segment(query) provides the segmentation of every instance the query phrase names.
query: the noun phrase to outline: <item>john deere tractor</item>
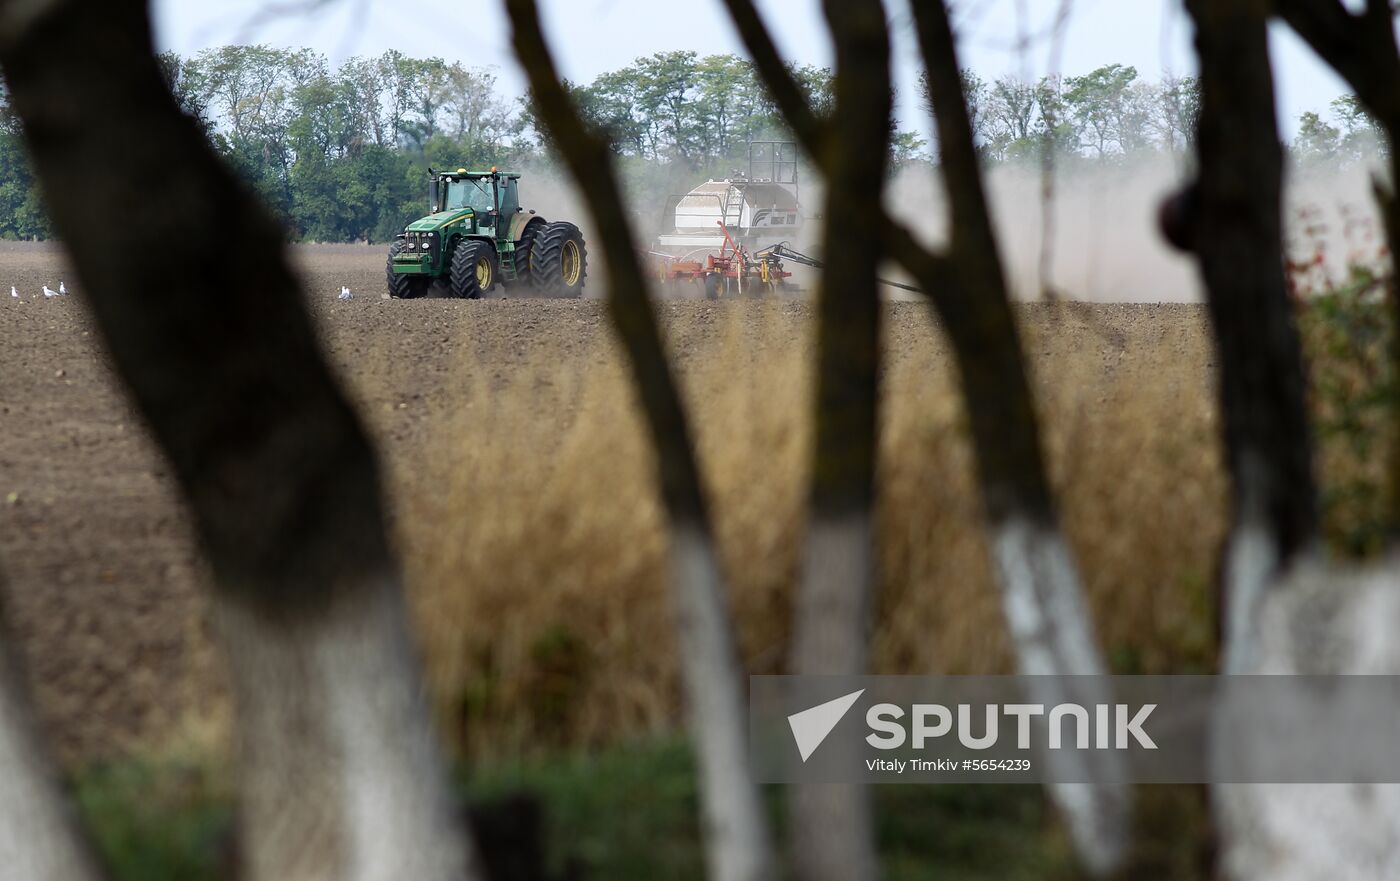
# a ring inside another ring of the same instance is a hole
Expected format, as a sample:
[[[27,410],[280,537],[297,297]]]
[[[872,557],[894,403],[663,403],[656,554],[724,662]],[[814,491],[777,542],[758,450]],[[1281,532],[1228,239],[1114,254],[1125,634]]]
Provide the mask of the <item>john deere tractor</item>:
[[[579,229],[573,223],[549,221],[520,207],[518,188],[520,174],[491,171],[430,172],[429,202],[433,213],[408,225],[390,246],[387,268],[388,292],[396,300],[423,297],[435,281],[443,281],[453,297],[476,300],[499,283],[523,287],[549,295],[575,297],[581,295],[587,275],[587,248]]]

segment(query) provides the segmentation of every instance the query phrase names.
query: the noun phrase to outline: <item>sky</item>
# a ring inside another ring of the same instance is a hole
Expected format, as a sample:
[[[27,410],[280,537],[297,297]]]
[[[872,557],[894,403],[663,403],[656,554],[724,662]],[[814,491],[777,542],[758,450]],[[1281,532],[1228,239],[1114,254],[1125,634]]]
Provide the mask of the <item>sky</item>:
[[[503,92],[523,92],[523,78],[511,54],[505,13],[499,0],[329,0],[316,11],[303,11],[309,0],[153,0],[158,46],[184,54],[237,42],[320,49],[335,62],[354,55],[375,55],[392,48],[414,57],[434,57],[497,69]],[[959,35],[963,64],[990,81],[1006,73],[1033,79],[1052,71],[1075,76],[1112,62],[1135,66],[1145,79],[1155,80],[1164,72],[1182,76],[1195,72],[1190,50],[1191,26],[1178,0],[1075,0],[1059,40],[1055,23],[1063,0],[953,0],[954,22]],[[564,76],[584,83],[641,55],[683,49],[708,54],[744,52],[718,0],[540,0],[546,28]],[[1301,112],[1319,110],[1346,90],[1342,82],[1281,24],[1272,33],[1280,119],[1285,137],[1293,135]],[[799,63],[830,64],[831,47],[818,0],[756,0],[786,57]],[[929,126],[916,98],[917,52],[908,25],[907,0],[887,0],[895,35],[895,74],[901,127],[927,133]]]

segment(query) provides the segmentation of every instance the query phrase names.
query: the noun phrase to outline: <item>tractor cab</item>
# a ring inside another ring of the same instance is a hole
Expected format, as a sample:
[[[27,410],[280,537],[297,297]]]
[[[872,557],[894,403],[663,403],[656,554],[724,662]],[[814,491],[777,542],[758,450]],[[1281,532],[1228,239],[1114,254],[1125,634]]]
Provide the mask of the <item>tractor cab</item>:
[[[459,169],[455,172],[439,172],[434,175],[430,184],[429,200],[433,213],[430,217],[455,216],[471,210],[475,234],[498,238],[507,231],[512,217],[520,210],[518,187],[519,173],[499,172],[495,168],[486,172],[475,172]]]

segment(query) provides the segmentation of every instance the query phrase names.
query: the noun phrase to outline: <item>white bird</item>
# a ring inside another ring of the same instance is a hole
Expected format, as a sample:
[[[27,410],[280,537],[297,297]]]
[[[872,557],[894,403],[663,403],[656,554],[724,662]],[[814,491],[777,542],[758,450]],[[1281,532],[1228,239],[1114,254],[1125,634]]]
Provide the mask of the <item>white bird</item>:
[[[46,298],[50,298],[54,297],[59,296],[58,292],[51,289],[44,283],[43,290],[43,294]]]
[[[338,300],[349,300],[353,298],[353,296],[349,288],[343,285],[338,296]]]
[[[67,295],[68,293],[65,285],[63,281],[60,281],[60,285],[58,291],[59,295]]]
[[[19,296],[15,287],[13,285],[11,288],[11,292],[10,296],[13,298],[18,298]]]

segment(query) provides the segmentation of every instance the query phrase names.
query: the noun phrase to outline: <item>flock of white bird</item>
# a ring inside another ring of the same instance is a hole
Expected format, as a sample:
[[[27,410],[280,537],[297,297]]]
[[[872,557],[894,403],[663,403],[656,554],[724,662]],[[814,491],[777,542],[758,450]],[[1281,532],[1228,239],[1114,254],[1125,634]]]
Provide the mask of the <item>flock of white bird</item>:
[[[68,295],[65,283],[60,281],[58,289],[54,290],[48,287],[46,282],[42,287],[42,293],[45,298],[49,298]],[[342,286],[337,299],[342,300],[349,300],[354,298],[349,287]],[[18,299],[22,297],[18,292],[16,287],[11,285],[10,297]]]
[[[56,291],[48,287],[46,282],[42,287],[42,292],[44,297],[49,298],[69,295],[65,283],[60,281],[59,287]],[[17,299],[21,297],[16,288],[17,287],[11,286],[10,296]]]

